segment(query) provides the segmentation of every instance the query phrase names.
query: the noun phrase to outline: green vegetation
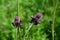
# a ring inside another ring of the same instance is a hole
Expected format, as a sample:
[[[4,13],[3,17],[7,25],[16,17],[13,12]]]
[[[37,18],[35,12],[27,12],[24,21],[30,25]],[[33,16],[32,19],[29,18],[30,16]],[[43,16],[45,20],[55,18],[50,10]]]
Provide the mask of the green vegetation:
[[[18,32],[19,38],[17,40],[23,40],[24,38],[25,31],[26,31],[29,26],[31,20],[31,16],[34,15],[34,17],[37,13],[41,13],[43,15],[41,19],[40,17],[40,20],[41,24],[35,25],[32,26],[32,27],[25,38],[26,40],[30,40],[28,39],[33,40],[60,40],[60,0],[19,0],[18,2],[20,3],[17,4],[17,0],[0,0],[0,40],[16,40],[16,31],[16,27],[12,25],[13,20],[14,22],[14,18],[18,13],[18,15],[20,18],[18,19],[22,20],[23,29],[19,28],[19,34]],[[18,7],[19,5],[19,9]]]

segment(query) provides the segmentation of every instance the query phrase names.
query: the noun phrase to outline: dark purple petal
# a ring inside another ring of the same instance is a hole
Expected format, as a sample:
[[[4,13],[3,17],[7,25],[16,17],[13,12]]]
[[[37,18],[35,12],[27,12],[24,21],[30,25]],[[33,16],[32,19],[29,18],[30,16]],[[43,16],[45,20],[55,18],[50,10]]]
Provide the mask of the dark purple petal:
[[[33,19],[35,19],[35,17],[33,16],[30,17]]]
[[[54,23],[52,22],[54,21],[50,20],[50,24]]]
[[[20,23],[22,23],[22,20],[20,20]]]
[[[12,22],[12,25],[15,26],[15,22]]]

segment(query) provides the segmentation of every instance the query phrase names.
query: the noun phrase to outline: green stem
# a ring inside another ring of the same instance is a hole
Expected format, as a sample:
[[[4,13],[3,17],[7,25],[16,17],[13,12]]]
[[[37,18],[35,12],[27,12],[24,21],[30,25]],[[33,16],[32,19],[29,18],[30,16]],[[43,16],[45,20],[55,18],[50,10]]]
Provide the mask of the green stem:
[[[17,16],[19,16],[19,0],[17,0]]]
[[[19,34],[20,30],[19,32],[20,28],[18,26],[16,29],[16,40],[19,40],[20,36]],[[17,16],[19,16],[19,0],[17,0]],[[19,19],[20,21],[20,18]]]
[[[33,24],[30,24],[28,30],[26,30],[25,37],[27,35],[31,28]]]
[[[28,40],[31,40],[31,34],[29,32],[28,36]]]
[[[19,27],[17,27],[16,30],[16,40],[19,40],[20,37],[19,32]]]
[[[25,40],[25,38],[30,30],[33,24],[30,24],[28,29],[26,31],[24,36],[24,40]]]
[[[18,40],[18,28],[16,28],[16,40]]]
[[[24,36],[25,32],[25,27],[23,27],[23,32],[22,39],[25,40]],[[24,26],[25,26],[25,25],[24,24]]]
[[[52,40],[54,40],[54,27],[55,21],[56,11],[58,4],[59,0],[56,2],[56,6],[54,2],[56,0],[53,0],[53,4],[54,10],[53,19],[52,30]],[[54,7],[54,5],[55,5],[55,6]]]

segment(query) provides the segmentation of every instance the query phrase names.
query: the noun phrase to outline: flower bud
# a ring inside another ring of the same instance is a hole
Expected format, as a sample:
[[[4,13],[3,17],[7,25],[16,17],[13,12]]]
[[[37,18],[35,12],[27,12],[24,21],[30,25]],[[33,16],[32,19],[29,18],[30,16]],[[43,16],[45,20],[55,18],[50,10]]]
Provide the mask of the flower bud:
[[[15,17],[15,21],[18,21],[18,18],[20,17],[16,16]]]
[[[38,19],[42,17],[42,15],[43,14],[39,13],[36,15],[36,19],[37,17]]]
[[[34,23],[35,25],[40,24],[39,19],[40,18],[42,17],[42,14],[39,13],[35,16],[37,17],[31,16],[32,20],[31,19],[30,23]]]

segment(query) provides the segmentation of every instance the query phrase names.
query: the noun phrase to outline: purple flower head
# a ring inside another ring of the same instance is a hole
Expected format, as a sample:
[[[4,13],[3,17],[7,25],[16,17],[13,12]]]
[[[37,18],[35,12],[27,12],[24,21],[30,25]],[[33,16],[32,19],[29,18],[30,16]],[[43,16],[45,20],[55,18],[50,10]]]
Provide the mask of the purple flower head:
[[[40,13],[38,13],[36,17],[36,18],[40,19],[38,18],[42,17],[42,14]]]
[[[18,21],[18,18],[20,17],[16,16],[15,17],[15,21]]]
[[[11,23],[13,24],[11,25],[22,28],[22,21],[20,20],[21,21],[17,20],[20,18],[17,16],[15,16],[15,21]]]
[[[33,19],[29,22],[36,24],[34,25],[40,24],[39,19],[40,17],[41,19],[42,15],[41,13],[38,13],[36,17],[32,16],[30,17]]]
[[[22,26],[22,22],[20,21],[21,22],[18,21],[14,21],[16,22],[12,22],[12,25],[17,27],[24,28]]]

